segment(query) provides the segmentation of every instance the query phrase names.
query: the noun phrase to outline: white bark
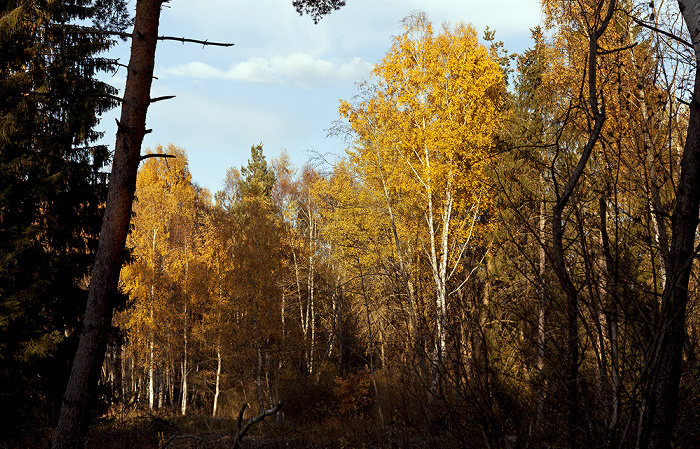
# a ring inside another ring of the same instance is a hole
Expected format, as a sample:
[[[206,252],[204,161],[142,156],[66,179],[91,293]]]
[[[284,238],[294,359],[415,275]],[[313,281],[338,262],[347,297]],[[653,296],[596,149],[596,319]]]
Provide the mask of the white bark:
[[[188,363],[189,351],[188,328],[189,324],[188,315],[188,304],[189,298],[188,294],[189,268],[188,238],[185,238],[185,259],[184,288],[184,320],[183,331],[184,349],[182,369],[182,391],[181,414],[185,416],[187,409],[188,377]]]
[[[155,337],[153,328],[154,324],[153,322],[154,318],[153,303],[153,293],[154,289],[152,284],[151,289],[150,317],[151,323],[150,328],[149,355],[148,364],[149,382],[148,386],[149,402],[149,409],[153,410],[155,405],[154,380],[154,343]]]
[[[155,284],[155,251],[156,245],[157,231],[154,227],[153,231],[151,260],[153,267],[153,271],[152,275],[149,307],[150,321],[149,327],[150,331],[148,372],[149,372],[149,384],[148,388],[149,392],[149,409],[153,410],[155,405],[154,378],[154,342],[155,338],[154,327],[155,326],[154,319]]]
[[[217,365],[215,387],[215,393],[214,397],[213,406],[212,417],[216,417],[217,412],[218,408],[218,401],[220,393],[220,384],[222,364],[221,350],[220,335],[217,340],[217,345],[216,349],[217,355]]]
[[[184,343],[184,350],[182,368],[182,391],[181,412],[182,416],[186,414],[187,406],[188,378],[188,343],[187,320],[187,312],[188,314],[187,306],[185,306],[185,328],[183,333]]]
[[[309,197],[309,269],[307,285],[308,291],[308,306],[310,309],[310,322],[308,322],[308,309],[307,312],[307,326],[310,326],[311,332],[311,336],[309,344],[309,363],[308,370],[310,374],[314,372],[314,356],[315,334],[315,315],[314,292],[315,288],[314,281],[314,272],[315,266],[314,261],[315,253],[315,247],[314,243],[315,235],[315,225],[316,225],[311,207],[311,201]]]

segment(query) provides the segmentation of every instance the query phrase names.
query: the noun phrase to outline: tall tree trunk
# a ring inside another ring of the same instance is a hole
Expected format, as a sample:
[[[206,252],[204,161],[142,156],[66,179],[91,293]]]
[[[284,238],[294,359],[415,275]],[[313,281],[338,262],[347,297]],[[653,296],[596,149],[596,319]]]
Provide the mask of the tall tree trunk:
[[[268,401],[270,405],[270,408],[273,408],[274,406],[272,378],[271,365],[268,349],[265,349],[265,379],[267,390]]]
[[[188,374],[189,366],[188,368],[189,349],[188,344],[189,344],[187,328],[188,324],[187,316],[188,310],[187,305],[185,305],[185,322],[183,335],[184,343],[184,350],[182,366],[182,389],[181,414],[185,416],[187,409],[188,378]]]
[[[53,449],[77,447],[92,414],[100,368],[104,358],[108,332],[111,325],[114,306],[114,297],[124,256],[124,248],[130,221],[141,147],[145,130],[146,115],[149,104],[161,7],[161,0],[138,0],[137,4],[131,50],[120,120],[118,128],[107,202],[103,220],[80,338],[52,444]]]
[[[313,374],[314,366],[315,327],[315,306],[314,302],[315,298],[315,275],[314,271],[315,267],[314,262],[315,253],[314,255],[315,247],[314,243],[315,237],[315,221],[313,217],[313,213],[311,206],[310,193],[309,196],[309,269],[307,282],[308,304],[311,313],[310,320],[307,324],[311,330],[311,336],[310,340],[308,372]],[[307,321],[309,317],[307,313]]]
[[[546,203],[543,190],[542,197],[540,204],[539,227],[539,238],[540,242],[539,257],[538,314],[537,353],[536,365],[537,365],[538,376],[541,380],[537,387],[536,413],[535,422],[535,432],[538,433],[542,431],[544,415],[544,400],[545,378],[544,374],[545,362],[545,329],[546,321],[545,284],[546,262],[546,253],[544,243],[546,239]],[[544,177],[540,174],[540,183],[544,188]]]
[[[579,304],[578,291],[571,278],[565,262],[563,214],[589,160],[595,145],[599,138],[606,117],[603,100],[598,96],[597,71],[598,41],[606,31],[616,6],[616,1],[612,0],[608,5],[604,18],[597,29],[590,30],[589,39],[588,66],[588,104],[593,120],[592,128],[575,167],[563,189],[556,188],[556,201],[552,211],[552,257],[553,267],[565,294],[564,317],[566,324],[566,370],[565,381],[567,393],[566,404],[567,410],[567,440],[570,448],[579,447],[579,408],[578,391],[579,345],[578,322]],[[596,11],[597,15],[603,11]]]
[[[669,259],[666,282],[663,291],[660,315],[655,328],[651,349],[648,378],[648,417],[637,446],[658,449],[671,447],[674,427],[678,412],[678,397],[682,366],[682,354],[685,337],[686,313],[688,298],[688,284],[693,263],[695,239],[700,203],[700,91],[700,73],[697,69],[700,59],[700,5],[697,1],[679,0],[679,7],[689,31],[695,54],[695,65],[696,69],[693,92],[689,107],[690,113],[676,196],[676,205],[671,220],[672,237],[669,249]]]
[[[310,357],[308,341],[309,320],[310,310],[310,303],[306,301],[306,308],[304,305],[303,297],[301,289],[300,270],[296,256],[296,252],[293,248],[292,252],[295,271],[295,277],[297,289],[297,295],[299,303],[300,319],[300,325],[302,333],[302,340],[304,351],[304,361],[306,373],[309,373]]]
[[[214,397],[213,406],[212,417],[216,417],[218,406],[218,400],[220,393],[220,384],[222,364],[220,335],[217,339],[216,354],[217,352],[217,365],[215,385],[215,393]]]
[[[129,396],[130,394],[129,388],[131,384],[131,378],[129,375],[129,371],[128,366],[130,360],[127,355],[126,349],[126,345],[122,344],[119,349],[121,352],[121,375],[122,379],[121,390],[121,397],[122,403],[128,403],[130,398]]]
[[[222,323],[222,281],[220,261],[217,262],[217,270],[219,274],[218,296],[217,301],[217,339],[216,343],[217,365],[215,385],[215,392],[213,406],[212,417],[216,417],[218,406],[218,401],[220,393],[220,386],[222,366],[221,341]]]
[[[420,360],[419,366],[423,367],[422,352],[417,349],[422,346],[419,340],[417,329],[417,318],[415,305],[413,288],[410,281],[405,263],[404,264],[403,252],[397,230],[395,218],[387,184],[383,171],[384,163],[379,153],[380,152],[376,152],[377,162],[381,179],[382,187],[382,192],[389,216],[394,246],[399,264],[399,272],[408,301],[409,309],[409,335],[408,342],[413,353],[418,353]]]
[[[150,306],[150,319],[151,321],[149,335],[149,343],[148,366],[148,383],[149,405],[150,410],[154,409],[155,398],[154,357],[154,342],[155,338],[153,329],[154,325],[154,319],[153,302],[151,299]],[[151,295],[153,295],[153,287],[152,285]]]
[[[606,197],[599,198],[601,226],[601,243],[603,255],[603,264],[604,268],[607,299],[603,303],[603,309],[610,348],[611,393],[610,414],[608,422],[608,428],[610,436],[609,443],[612,447],[616,446],[616,430],[619,424],[620,415],[619,411],[620,399],[619,358],[618,333],[618,316],[617,305],[619,300],[617,267],[612,255],[607,228],[607,202]]]
[[[360,279],[365,308],[367,325],[368,327],[368,335],[370,344],[369,349],[369,365],[373,388],[375,393],[375,398],[378,414],[380,421],[380,427],[384,428],[384,419],[381,406],[376,379],[374,363],[374,338],[372,326],[370,310],[361,266],[358,259],[358,266],[360,266]]]
[[[259,342],[257,342],[256,345],[258,359],[257,370],[257,392],[259,409],[259,413],[261,413],[265,410],[264,405],[263,383],[262,381],[263,359],[261,350],[261,346]]]
[[[343,312],[344,290],[344,286],[341,285],[338,291],[338,295],[337,322],[338,334],[337,338],[338,342],[338,361],[337,363],[339,372],[342,374],[343,370],[343,349],[344,345],[343,343],[344,339],[343,332]],[[338,280],[338,284],[340,284],[340,277]]]

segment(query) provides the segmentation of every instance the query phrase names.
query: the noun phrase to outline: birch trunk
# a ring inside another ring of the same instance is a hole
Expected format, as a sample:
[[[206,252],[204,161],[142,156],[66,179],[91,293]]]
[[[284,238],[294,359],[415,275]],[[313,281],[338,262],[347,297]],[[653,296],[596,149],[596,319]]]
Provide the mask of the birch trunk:
[[[188,340],[188,334],[187,330],[188,322],[187,317],[188,309],[186,304],[185,306],[185,326],[183,334],[184,344],[184,350],[182,366],[182,395],[181,408],[180,413],[185,416],[187,409],[188,378],[188,369],[189,371],[188,362],[189,355]]]
[[[152,410],[154,409],[155,399],[155,394],[154,361],[154,341],[155,339],[153,327],[154,314],[152,301],[151,303],[150,308],[150,317],[151,323],[149,335],[149,346],[148,369],[148,379],[149,377],[148,385],[149,405],[149,409]],[[153,289],[151,294],[153,296]]]
[[[183,337],[184,349],[182,371],[182,393],[181,414],[185,416],[187,409],[188,377],[189,342],[188,335],[189,319],[188,315],[189,311],[188,305],[189,299],[189,290],[188,286],[189,278],[189,255],[188,238],[185,237],[184,245],[185,255],[184,291],[184,302]]]
[[[659,270],[662,286],[665,285],[668,262],[668,238],[665,223],[663,219],[667,214],[662,204],[659,182],[657,172],[657,151],[649,129],[656,127],[651,122],[649,107],[643,85],[639,83],[637,91],[639,108],[642,115],[643,122],[641,131],[646,152],[646,170],[648,175],[649,191],[648,205],[653,227],[655,234],[655,240],[658,246]],[[630,54],[633,65],[635,79],[642,81],[643,77],[636,57],[635,48],[631,48]],[[630,42],[635,41],[629,28],[629,34]]]
[[[223,282],[221,274],[220,259],[217,263],[217,268],[219,280],[217,304],[217,340],[216,344],[217,364],[215,387],[215,392],[213,404],[212,417],[216,417],[218,406],[218,400],[220,393],[220,387],[222,364],[221,343],[222,321],[222,282]]]
[[[217,412],[218,408],[218,400],[220,393],[220,384],[222,363],[221,352],[221,348],[220,337],[218,337],[216,350],[217,356],[217,365],[215,385],[215,393],[214,397],[213,406],[212,417],[216,417]]]
[[[308,300],[305,307],[301,289],[300,270],[297,260],[296,251],[292,251],[295,273],[295,277],[297,289],[297,295],[299,303],[300,323],[302,334],[302,340],[304,351],[304,360],[306,372],[309,373],[310,358],[308,342],[309,319],[310,313],[309,304]]]
[[[311,205],[309,205],[309,269],[307,281],[308,301],[308,306],[310,309],[310,322],[308,322],[309,317],[307,311],[307,326],[309,326],[311,331],[311,337],[309,343],[309,361],[308,370],[310,374],[314,372],[314,361],[315,331],[315,306],[314,302],[315,284],[315,275],[314,271],[315,267],[314,260],[315,253],[314,255],[315,248],[313,243],[315,238],[315,221],[313,217],[313,212],[311,209]]]

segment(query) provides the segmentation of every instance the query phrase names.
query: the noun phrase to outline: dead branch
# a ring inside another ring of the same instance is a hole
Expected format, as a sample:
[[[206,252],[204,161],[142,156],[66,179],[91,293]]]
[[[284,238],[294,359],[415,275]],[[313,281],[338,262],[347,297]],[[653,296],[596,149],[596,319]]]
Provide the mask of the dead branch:
[[[188,39],[183,37],[163,36],[158,36],[157,40],[169,40],[178,41],[182,43],[194,43],[201,44],[204,46],[215,46],[230,47],[236,45],[233,43],[211,42],[207,40]],[[124,39],[133,37],[133,33],[105,30],[83,29],[81,30],[73,30],[65,31],[66,34],[88,34],[103,35],[116,36]]]
[[[163,96],[152,98],[150,100],[151,103],[155,103],[156,102],[170,99],[175,98],[175,95],[166,95],[168,96]]]
[[[283,401],[281,399],[274,408],[260,412],[257,416],[249,418],[244,424],[242,423],[243,415],[248,404],[244,403],[242,406],[238,416],[236,430],[236,434],[232,448],[235,449],[240,449],[242,440],[253,425],[263,420],[268,416],[272,415],[278,412],[283,405]]]
[[[210,45],[211,46],[215,46],[230,47],[236,45],[232,43],[227,43],[211,42],[207,40],[199,40],[182,38],[167,36],[159,36],[158,39],[161,40],[170,40],[179,41],[183,43],[196,43],[201,44],[204,46]]]
[[[150,158],[158,157],[163,158],[176,158],[176,156],[175,155],[165,154],[151,153],[153,154],[148,154],[140,156],[140,160],[144,160]]]

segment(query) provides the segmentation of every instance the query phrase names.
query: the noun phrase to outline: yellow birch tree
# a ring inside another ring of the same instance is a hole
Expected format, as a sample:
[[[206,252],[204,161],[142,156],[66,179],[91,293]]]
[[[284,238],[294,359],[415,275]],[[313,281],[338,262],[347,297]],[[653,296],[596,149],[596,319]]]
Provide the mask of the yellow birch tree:
[[[473,27],[460,23],[452,29],[446,23],[437,34],[424,14],[417,13],[403,19],[404,33],[396,37],[389,52],[372,72],[377,81],[370,98],[355,104],[341,101],[340,114],[349,121],[358,143],[350,155],[357,168],[374,170],[366,179],[380,180],[375,189],[395,192],[411,197],[422,216],[422,241],[432,272],[436,299],[434,364],[434,382],[438,381],[447,346],[447,301],[450,287],[471,241],[484,230],[483,215],[489,203],[487,192],[485,168],[493,154],[493,137],[502,122],[502,99],[505,92],[504,77],[496,58],[479,42]],[[384,194],[389,209],[392,195]],[[384,176],[391,169],[392,176]]]

